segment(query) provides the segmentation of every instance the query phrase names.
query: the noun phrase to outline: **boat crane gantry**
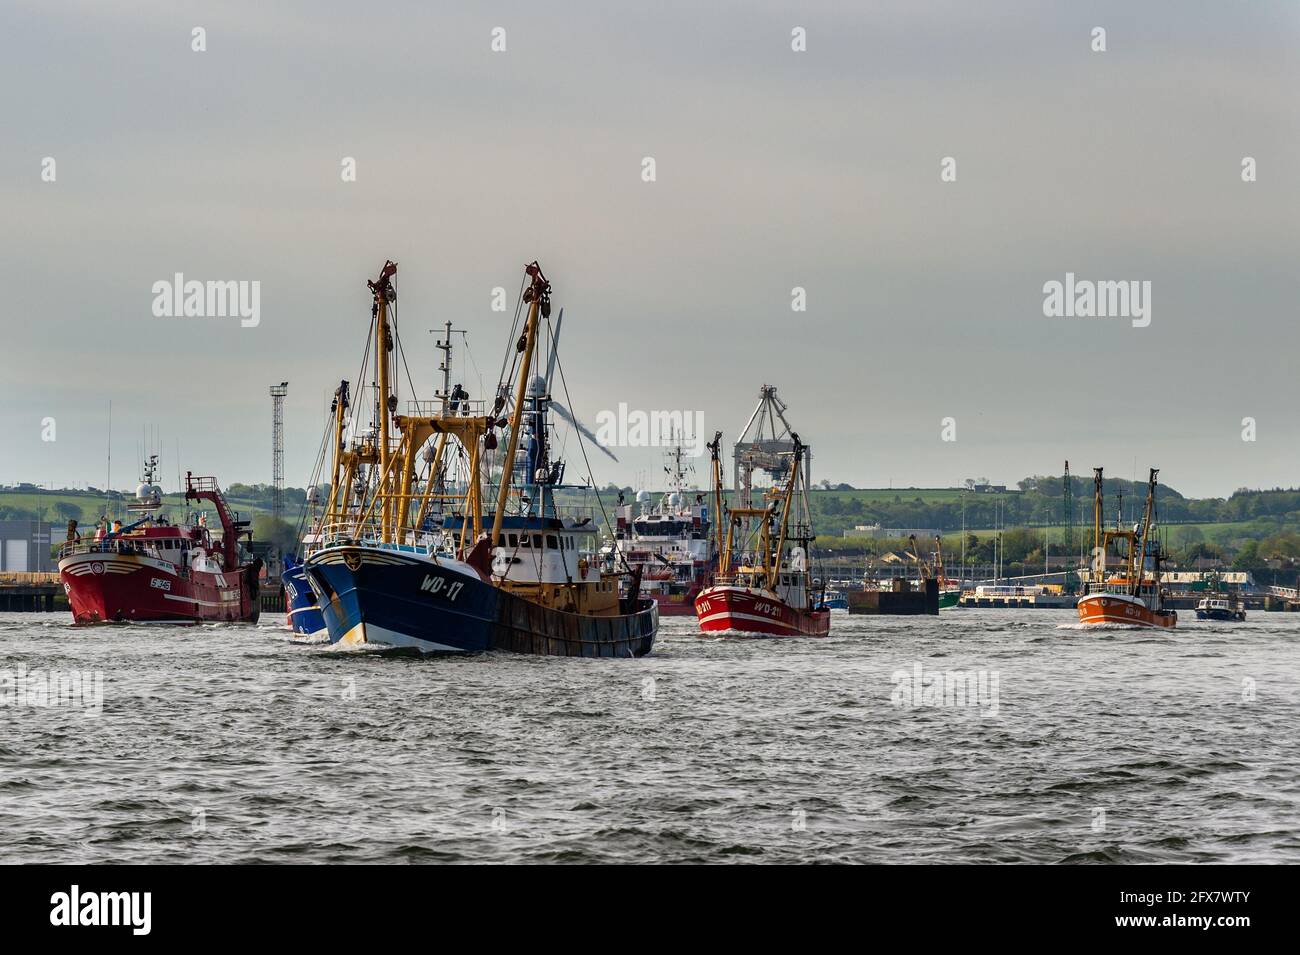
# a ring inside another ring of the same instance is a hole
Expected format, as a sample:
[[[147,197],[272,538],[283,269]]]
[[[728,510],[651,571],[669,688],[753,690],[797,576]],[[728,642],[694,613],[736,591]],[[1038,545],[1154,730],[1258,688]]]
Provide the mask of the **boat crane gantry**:
[[[768,473],[774,484],[785,481],[798,442],[784,414],[788,407],[777,395],[777,387],[764,384],[761,388],[759,402],[733,447],[733,485],[739,493],[741,507],[752,507],[752,475],[756,469]],[[804,487],[811,486],[811,450],[805,445],[801,444]]]

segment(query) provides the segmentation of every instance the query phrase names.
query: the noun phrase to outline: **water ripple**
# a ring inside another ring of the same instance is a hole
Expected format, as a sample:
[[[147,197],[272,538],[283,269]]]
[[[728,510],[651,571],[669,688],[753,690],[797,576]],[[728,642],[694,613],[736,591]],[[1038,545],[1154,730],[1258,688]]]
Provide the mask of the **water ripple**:
[[[1300,857],[1300,681],[1295,664],[1300,618],[1262,613],[1226,627],[1190,621],[1175,634],[1079,630],[1066,612],[956,611],[937,619],[836,617],[829,640],[699,639],[690,620],[668,619],[655,654],[637,662],[504,656],[424,658],[349,651],[298,641],[274,625],[73,629],[62,615],[0,615],[0,669],[87,670],[103,674],[102,711],[25,705],[6,706],[0,735],[0,862],[446,863],[451,862],[844,862],[1116,864],[1184,862],[1296,862]]]

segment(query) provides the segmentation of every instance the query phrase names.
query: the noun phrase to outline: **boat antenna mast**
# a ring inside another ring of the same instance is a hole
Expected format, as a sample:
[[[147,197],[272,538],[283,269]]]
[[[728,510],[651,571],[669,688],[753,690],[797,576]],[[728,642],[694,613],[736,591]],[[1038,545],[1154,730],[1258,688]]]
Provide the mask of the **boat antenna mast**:
[[[330,489],[323,520],[326,525],[336,521],[341,524],[346,513],[348,501],[351,493],[352,453],[345,449],[345,433],[350,405],[348,380],[340,380],[340,384],[335,390],[330,407],[332,422],[330,428],[332,444]]]
[[[714,524],[715,556],[721,562],[724,556],[724,523],[730,524],[724,512],[724,507],[720,453],[722,432],[716,430],[714,440],[706,445],[711,455],[711,480],[714,498]],[[728,567],[720,565],[719,572],[724,575],[730,572]]]
[[[544,318],[549,318],[551,310],[551,286],[536,260],[525,267],[526,274],[531,281],[523,296],[523,300],[529,307],[523,332],[516,346],[516,350],[523,353],[516,389],[514,406],[511,412],[508,443],[505,455],[490,539],[492,546],[498,545],[503,518],[509,493],[514,461],[518,446],[521,421],[536,338],[539,314]]]
[[[1151,468],[1149,474],[1148,490],[1142,526],[1141,544],[1138,556],[1138,569],[1131,582],[1131,594],[1135,596],[1139,594],[1141,581],[1144,575],[1149,536],[1155,520],[1156,510],[1155,493],[1158,474],[1158,469]],[[1159,588],[1159,564],[1157,543],[1157,557],[1153,561],[1153,577],[1155,588]]]
[[[1068,460],[1066,460],[1064,468],[1062,506],[1063,514],[1064,536],[1063,547],[1066,560],[1064,582],[1065,593],[1074,593],[1077,589],[1077,574],[1070,568],[1076,559],[1075,550],[1073,492]]]
[[[373,293],[372,316],[375,323],[375,334],[378,406],[376,412],[378,435],[379,476],[375,486],[375,493],[382,496],[380,523],[381,540],[385,543],[392,542],[391,521],[393,502],[387,486],[390,480],[390,417],[397,411],[397,397],[390,393],[390,360],[394,345],[388,319],[390,306],[397,298],[391,280],[397,269],[397,263],[387,259],[377,280],[368,280],[367,285]]]
[[[1094,582],[1100,583],[1104,582],[1105,568],[1105,553],[1102,534],[1102,516],[1104,508],[1103,473],[1103,467],[1094,468],[1094,540],[1092,573]]]
[[[780,568],[782,554],[788,534],[791,507],[799,485],[799,478],[804,448],[797,433],[791,432],[791,438],[793,442],[793,454],[790,474],[784,495],[780,528],[776,548],[770,555],[764,555],[768,562],[767,571],[767,585],[770,590],[775,588]]]

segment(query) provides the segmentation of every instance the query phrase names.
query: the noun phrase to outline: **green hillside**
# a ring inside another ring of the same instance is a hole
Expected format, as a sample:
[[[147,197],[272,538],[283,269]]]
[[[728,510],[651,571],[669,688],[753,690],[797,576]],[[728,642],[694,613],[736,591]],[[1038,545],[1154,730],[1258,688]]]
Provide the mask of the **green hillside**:
[[[1019,550],[1029,560],[1039,559],[1045,541],[1050,553],[1063,545],[1062,480],[1060,476],[1035,476],[1000,494],[961,488],[892,488],[886,489],[816,488],[809,493],[819,548],[846,555],[879,553],[900,548],[902,541],[843,536],[857,525],[879,525],[883,528],[937,528],[943,533],[945,550],[955,554],[961,547],[961,528],[966,526],[968,555],[992,548],[993,527],[1002,526],[1007,559]],[[1174,488],[1161,486],[1158,493],[1159,520],[1166,545],[1178,558],[1206,556],[1258,563],[1281,560],[1288,565],[1300,558],[1300,489],[1240,490],[1228,498],[1187,499]],[[126,494],[93,490],[42,490],[29,485],[0,489],[0,519],[43,519],[59,525],[70,518],[91,526],[103,515],[126,517]],[[305,489],[289,488],[284,491],[286,524],[273,525],[270,486],[234,483],[225,489],[227,500],[242,519],[252,520],[257,536],[288,545],[305,500]],[[1105,480],[1107,523],[1113,522],[1122,506],[1125,523],[1139,519],[1146,486],[1117,478]],[[1074,476],[1076,547],[1092,532],[1092,479]],[[609,485],[600,492],[607,511],[614,506],[620,489]],[[563,502],[596,504],[593,496],[566,491]],[[183,506],[180,494],[167,494],[164,502],[178,510]],[[629,502],[635,498],[632,487],[621,489]]]

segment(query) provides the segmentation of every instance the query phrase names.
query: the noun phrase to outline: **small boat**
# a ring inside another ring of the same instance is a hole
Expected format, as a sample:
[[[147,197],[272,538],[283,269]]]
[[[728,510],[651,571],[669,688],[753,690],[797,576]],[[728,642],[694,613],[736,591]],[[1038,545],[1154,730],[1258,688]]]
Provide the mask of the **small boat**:
[[[214,621],[255,623],[258,619],[261,558],[251,559],[240,545],[240,537],[252,538],[246,521],[240,521],[228,508],[214,477],[186,476],[185,503],[207,501],[213,504],[222,526],[221,539],[214,539],[204,516],[193,512],[184,523],[173,523],[163,514],[161,489],[154,483],[158,457],[154,454],[146,463],[142,482],[128,510],[144,515],[128,525],[114,522],[96,532],[94,539],[84,541],[71,525],[68,540],[60,549],[58,565],[75,623],[171,623],[190,624]]]
[[[473,652],[500,650],[529,654],[592,657],[639,657],[651,651],[659,624],[656,601],[642,598],[635,573],[620,597],[621,573],[598,560],[594,515],[567,513],[556,504],[555,491],[563,486],[564,462],[556,457],[550,411],[566,416],[550,395],[551,372],[555,368],[554,329],[549,325],[551,286],[536,261],[526,267],[523,329],[517,345],[512,332],[505,375],[518,373],[514,394],[504,375],[492,407],[466,397],[440,408],[414,401],[403,415],[389,386],[396,333],[389,313],[397,293],[390,280],[398,268],[390,260],[372,283],[377,416],[372,439],[344,458],[343,495],[332,493],[319,547],[303,563],[333,643],[414,649],[423,652]],[[543,321],[553,350],[544,372],[536,368]],[[490,455],[500,463],[495,506],[485,513],[484,501],[492,495],[492,468],[482,462]],[[347,499],[363,464],[368,474],[360,501],[350,506]],[[496,454],[502,429],[506,435],[504,454]]]
[[[943,557],[941,536],[936,534],[935,539],[936,548],[935,552],[936,560],[936,569],[939,589],[938,600],[938,609],[950,608],[957,605],[960,599],[962,591],[960,586],[953,583],[946,578]]]
[[[847,611],[849,608],[849,602],[847,597],[844,592],[837,590],[831,590],[827,589],[824,593],[820,606],[830,610],[840,610]]]
[[[1103,494],[1102,468],[1096,468],[1094,480],[1094,563],[1093,572],[1076,604],[1080,622],[1085,625],[1116,625],[1142,628],[1173,629],[1177,624],[1177,611],[1165,608],[1161,577],[1161,563],[1164,556],[1155,537],[1156,521],[1156,489],[1158,469],[1150,469],[1146,504],[1142,521],[1131,528],[1102,529]],[[1127,541],[1125,573],[1107,577],[1105,558],[1112,541]]]
[[[1197,619],[1223,621],[1245,621],[1246,613],[1239,596],[1217,593],[1207,595],[1200,600],[1196,607],[1196,613]]]
[[[709,586],[694,601],[701,631],[708,633],[732,631],[780,636],[825,636],[829,633],[831,612],[808,573],[807,548],[813,539],[809,521],[791,521],[794,504],[798,499],[800,515],[808,514],[806,492],[801,483],[805,448],[796,432],[789,435],[793,445],[784,486],[773,485],[766,494],[764,506],[723,509],[720,457],[721,431],[710,444],[716,513],[726,516],[726,538],[719,543],[719,566]],[[758,542],[746,550],[751,541],[736,539],[743,520],[758,523]]]

